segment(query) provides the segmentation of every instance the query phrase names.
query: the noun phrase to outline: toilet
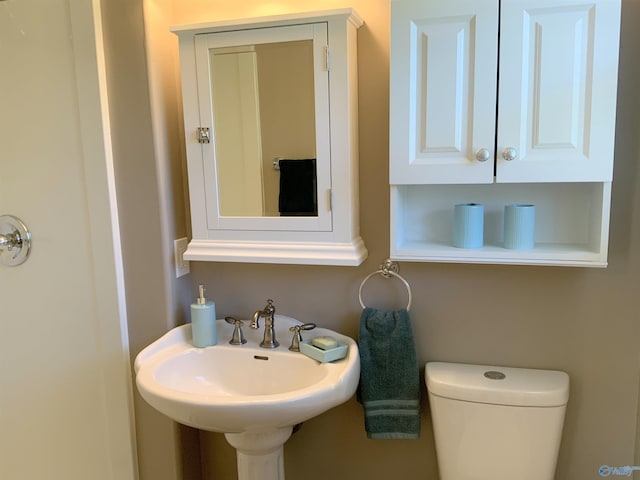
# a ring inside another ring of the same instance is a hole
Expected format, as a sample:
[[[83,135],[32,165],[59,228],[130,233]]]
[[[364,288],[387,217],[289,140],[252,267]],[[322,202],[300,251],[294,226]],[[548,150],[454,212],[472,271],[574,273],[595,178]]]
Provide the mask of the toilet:
[[[432,418],[440,480],[554,480],[555,471],[569,390],[569,377],[565,372],[557,371],[433,362],[426,363],[425,375]]]

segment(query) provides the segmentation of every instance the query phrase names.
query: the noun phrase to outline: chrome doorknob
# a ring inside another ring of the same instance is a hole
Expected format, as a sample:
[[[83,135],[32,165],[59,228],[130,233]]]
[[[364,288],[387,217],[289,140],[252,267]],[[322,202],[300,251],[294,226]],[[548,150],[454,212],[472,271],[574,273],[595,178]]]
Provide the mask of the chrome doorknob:
[[[486,148],[480,148],[476,153],[475,157],[478,162],[485,162],[489,160],[491,156],[491,155],[490,151]]]
[[[511,161],[517,158],[518,154],[517,150],[512,147],[508,147],[503,150],[502,155],[503,159],[507,161]]]
[[[22,264],[27,258],[29,254],[31,245],[31,234],[23,222],[19,219],[11,215],[0,215],[0,264],[11,266],[16,266]]]

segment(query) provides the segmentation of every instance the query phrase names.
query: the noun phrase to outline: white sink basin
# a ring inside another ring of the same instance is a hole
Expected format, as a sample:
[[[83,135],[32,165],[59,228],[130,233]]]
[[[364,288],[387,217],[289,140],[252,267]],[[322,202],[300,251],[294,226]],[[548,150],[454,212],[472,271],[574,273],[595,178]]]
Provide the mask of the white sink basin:
[[[321,363],[302,354],[288,350],[292,334],[288,328],[301,323],[292,318],[275,315],[276,336],[281,345],[276,349],[268,349],[257,346],[262,339],[264,325],[258,330],[250,330],[246,321],[243,330],[247,343],[243,345],[228,345],[234,328],[223,320],[217,320],[218,345],[205,348],[194,348],[191,342],[191,325],[185,325],[175,328],[140,352],[135,361],[136,381],[140,394],[154,408],[176,421],[199,429],[228,433],[237,433],[275,429],[296,425],[348,400],[355,392],[359,379],[360,366],[357,345],[353,339],[329,330],[320,328],[302,333],[305,340],[320,335],[332,335],[340,343],[348,345],[348,352],[345,358],[332,363]]]

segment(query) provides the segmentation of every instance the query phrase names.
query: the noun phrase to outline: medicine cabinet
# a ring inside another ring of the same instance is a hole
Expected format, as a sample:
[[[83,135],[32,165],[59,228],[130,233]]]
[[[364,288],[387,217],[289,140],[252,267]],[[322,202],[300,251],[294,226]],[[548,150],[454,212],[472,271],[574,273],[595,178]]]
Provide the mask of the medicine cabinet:
[[[620,0],[451,0],[391,0],[390,155],[391,213],[391,257],[396,260],[586,266],[606,266],[615,128],[620,15]],[[502,248],[502,212],[505,205],[515,203],[536,204],[536,241],[534,249],[519,251]],[[452,246],[453,206],[468,202],[485,204],[484,248],[463,249]]]
[[[179,39],[184,121],[193,237],[183,257],[188,260],[334,265],[359,265],[368,255],[359,233],[358,193],[357,82],[357,30],[364,22],[351,8],[327,11],[265,17],[171,27]]]

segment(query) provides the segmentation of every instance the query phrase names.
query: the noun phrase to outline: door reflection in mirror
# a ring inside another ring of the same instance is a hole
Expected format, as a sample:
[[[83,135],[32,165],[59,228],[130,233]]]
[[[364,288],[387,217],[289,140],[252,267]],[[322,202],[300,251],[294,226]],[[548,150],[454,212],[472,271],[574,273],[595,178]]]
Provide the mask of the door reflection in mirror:
[[[304,40],[209,49],[211,86],[213,106],[215,151],[220,214],[224,216],[281,216],[281,186],[286,179],[280,179],[281,171],[273,167],[274,158],[303,159],[296,170],[306,171],[305,180],[296,187],[307,185],[311,190],[297,193],[305,206],[298,211],[291,211],[291,206],[287,207],[286,215],[317,216],[317,200],[315,159],[312,168],[312,179],[308,175],[311,169],[309,160],[316,157],[313,40]],[[316,206],[312,209],[308,209],[309,201]]]

